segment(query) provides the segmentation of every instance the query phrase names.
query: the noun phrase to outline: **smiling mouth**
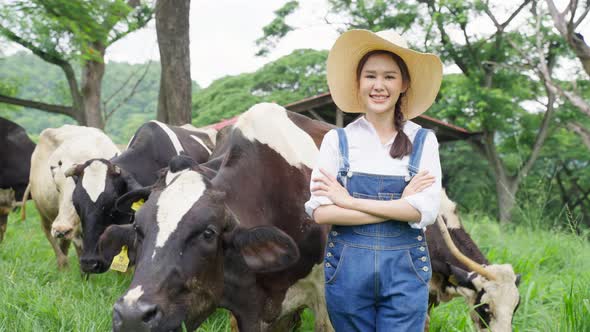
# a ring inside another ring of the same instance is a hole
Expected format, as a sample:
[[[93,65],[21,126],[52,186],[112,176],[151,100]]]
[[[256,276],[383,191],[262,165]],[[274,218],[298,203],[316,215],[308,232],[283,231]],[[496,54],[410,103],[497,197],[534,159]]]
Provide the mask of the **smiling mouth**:
[[[389,97],[390,96],[380,95],[370,95],[370,98],[375,101],[377,102],[381,102],[386,101]]]

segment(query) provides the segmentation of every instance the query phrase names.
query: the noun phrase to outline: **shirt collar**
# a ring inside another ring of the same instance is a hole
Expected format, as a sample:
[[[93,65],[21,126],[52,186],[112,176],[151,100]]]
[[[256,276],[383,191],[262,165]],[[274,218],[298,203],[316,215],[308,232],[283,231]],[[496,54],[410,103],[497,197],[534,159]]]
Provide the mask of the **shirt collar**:
[[[368,130],[374,133],[376,133],[374,128],[372,124],[368,121],[364,115],[363,115],[358,118],[349,124],[349,126],[361,128],[364,130]],[[421,128],[421,126],[411,121],[407,121],[404,126],[403,130],[405,134],[410,138],[417,130]],[[387,142],[385,146],[392,144],[395,138],[395,136]]]

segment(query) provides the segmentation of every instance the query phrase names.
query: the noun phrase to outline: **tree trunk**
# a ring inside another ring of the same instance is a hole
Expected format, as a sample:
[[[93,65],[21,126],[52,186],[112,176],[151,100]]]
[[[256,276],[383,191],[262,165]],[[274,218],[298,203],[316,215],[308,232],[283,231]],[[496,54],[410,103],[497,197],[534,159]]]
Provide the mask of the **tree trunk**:
[[[106,47],[102,44],[97,42],[92,44],[94,50],[96,55],[99,59],[86,61],[83,68],[82,81],[83,109],[86,119],[85,125],[102,129],[104,129],[104,120],[101,108],[101,89],[103,76],[105,71],[104,56]]]
[[[518,190],[518,184],[516,180],[507,178],[503,176],[497,176],[496,187],[497,196],[498,200],[498,216],[501,223],[506,224],[511,222],[512,211],[515,205],[516,201],[516,194]]]
[[[190,0],[180,0],[174,1],[158,0],[156,7],[156,29],[160,54],[161,70],[161,84],[158,111],[158,118],[172,125],[179,125],[191,122],[191,89],[189,35],[189,22]]]
[[[157,116],[157,120],[166,123],[168,123],[168,114],[166,110],[167,105],[166,102],[166,97],[165,88],[166,84],[164,75],[160,75],[160,83],[158,101]]]

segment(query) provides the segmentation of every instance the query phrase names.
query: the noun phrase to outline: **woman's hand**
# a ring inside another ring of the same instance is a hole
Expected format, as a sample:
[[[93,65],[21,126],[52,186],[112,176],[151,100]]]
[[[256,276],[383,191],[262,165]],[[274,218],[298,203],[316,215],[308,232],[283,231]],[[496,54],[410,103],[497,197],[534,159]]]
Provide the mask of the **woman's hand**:
[[[435,182],[435,176],[428,174],[428,170],[422,170],[414,176],[405,188],[402,194],[401,198],[408,196],[418,193],[430,186]]]
[[[353,198],[349,194],[347,190],[338,182],[336,178],[323,169],[319,169],[324,176],[312,179],[315,183],[311,190],[314,195],[319,196],[323,196],[327,197],[336,205],[343,208],[350,208]]]

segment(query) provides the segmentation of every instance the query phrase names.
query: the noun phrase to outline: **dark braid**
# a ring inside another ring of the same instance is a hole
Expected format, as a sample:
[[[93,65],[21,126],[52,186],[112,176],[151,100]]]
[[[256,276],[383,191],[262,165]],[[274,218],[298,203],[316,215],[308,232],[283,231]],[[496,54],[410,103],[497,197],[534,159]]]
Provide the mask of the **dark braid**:
[[[405,98],[405,93],[401,93],[395,105],[394,118],[394,126],[397,132],[396,137],[392,145],[390,150],[390,154],[392,158],[402,158],[406,155],[409,155],[412,151],[412,143],[407,135],[404,133],[403,128],[405,123],[404,120],[404,116],[401,110],[401,106],[403,98]]]

